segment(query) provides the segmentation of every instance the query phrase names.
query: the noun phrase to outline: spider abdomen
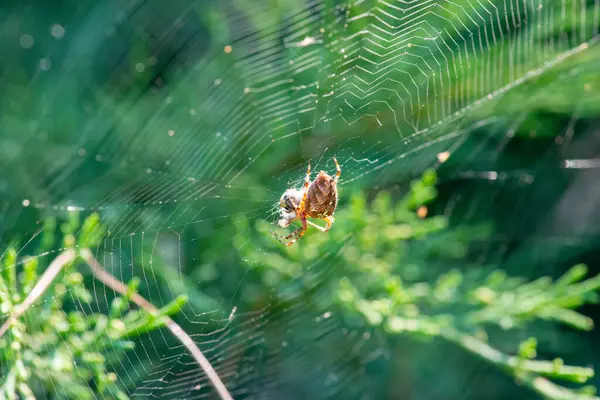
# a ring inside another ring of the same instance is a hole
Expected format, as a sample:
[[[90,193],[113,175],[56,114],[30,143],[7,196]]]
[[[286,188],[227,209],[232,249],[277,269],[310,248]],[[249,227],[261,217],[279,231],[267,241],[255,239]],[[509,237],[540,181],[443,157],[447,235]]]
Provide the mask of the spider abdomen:
[[[285,227],[297,219],[301,220],[302,226],[294,231],[289,236],[281,237],[272,232],[279,241],[287,246],[291,246],[304,235],[307,230],[309,223],[324,232],[328,232],[333,223],[333,214],[337,206],[338,199],[337,186],[338,179],[341,175],[341,168],[335,157],[333,157],[336,167],[335,179],[323,171],[321,171],[313,182],[310,181],[310,164],[309,162],[302,190],[292,189],[286,190],[281,198],[279,203],[281,218],[278,222],[281,227]],[[325,227],[306,221],[308,217],[318,219],[322,219],[327,223]],[[292,240],[287,243],[283,241],[292,238]]]
[[[310,185],[307,192],[306,204],[305,208],[308,215],[313,218],[321,218],[331,216],[334,212],[337,206],[338,197],[337,194],[337,184],[333,178],[323,171],[322,170]]]

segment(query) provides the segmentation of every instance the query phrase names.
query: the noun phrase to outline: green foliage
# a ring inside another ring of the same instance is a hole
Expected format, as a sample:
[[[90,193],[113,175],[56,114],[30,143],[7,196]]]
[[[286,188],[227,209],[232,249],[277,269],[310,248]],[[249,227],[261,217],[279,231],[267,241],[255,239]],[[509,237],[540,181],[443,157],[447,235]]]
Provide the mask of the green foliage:
[[[36,228],[44,209],[61,206],[67,197],[90,209],[103,203],[103,222],[113,228],[112,238],[141,233],[141,245],[131,236],[131,262],[153,278],[152,288],[166,296],[187,294],[197,314],[225,310],[235,293],[242,308],[260,309],[286,281],[307,282],[303,290],[314,287],[311,278],[326,269],[333,283],[331,294],[345,312],[390,334],[445,339],[477,354],[549,397],[573,396],[535,377],[572,377],[575,382],[586,379],[592,371],[536,360],[538,341],[511,342],[511,358],[490,347],[495,329],[518,331],[538,321],[560,322],[580,329],[591,329],[591,320],[573,310],[594,298],[597,280],[584,280],[586,269],[579,265],[556,282],[544,277],[533,282],[504,274],[501,265],[468,265],[471,244],[490,235],[489,226],[450,229],[446,217],[419,218],[414,212],[435,197],[433,173],[414,183],[409,196],[399,201],[384,193],[371,202],[358,193],[338,211],[333,229],[327,235],[313,229],[292,248],[283,248],[269,235],[270,225],[264,221],[252,224],[273,199],[273,187],[296,175],[296,161],[322,155],[325,147],[344,155],[354,176],[364,175],[364,186],[395,184],[448,148],[491,117],[498,119],[445,164],[454,173],[493,170],[524,178],[531,172],[545,199],[562,196],[560,160],[543,157],[543,142],[534,153],[514,145],[513,137],[528,142],[553,141],[566,130],[568,141],[585,131],[585,124],[554,120],[561,117],[574,121],[597,117],[599,88],[596,2],[552,2],[496,8],[496,16],[487,19],[494,2],[432,2],[432,10],[407,20],[405,10],[387,2],[261,2],[181,2],[170,4],[166,13],[161,2],[144,2],[130,19],[127,3],[83,1],[0,10],[8,22],[0,46],[6,55],[2,69],[0,111],[4,138],[0,156],[8,173],[3,174],[4,200],[31,199],[44,207],[29,208],[28,221],[13,222],[14,208],[2,214],[2,229],[25,241]],[[82,317],[91,321],[79,334],[67,332],[38,353],[28,348],[36,330],[54,332],[53,319],[38,319],[37,310],[59,303],[48,315],[62,312],[61,321],[68,321],[75,304],[93,304],[94,299],[79,275],[79,259],[25,316],[32,323],[16,322],[0,346],[3,350],[21,328],[25,352],[1,351],[0,382],[17,369],[14,357],[33,353],[46,360],[73,337],[96,330],[89,306]],[[10,315],[34,286],[45,257],[28,259],[11,250],[5,252],[0,315]],[[62,225],[62,243],[55,243],[56,222],[47,218],[36,255],[62,247],[93,248],[104,235],[97,216],[86,219],[82,227],[74,217]],[[164,324],[163,314],[127,313],[129,299],[125,295],[105,321],[128,321],[126,340]],[[553,206],[514,202],[494,207],[493,217],[519,223],[520,216],[546,216]],[[583,253],[581,242],[597,248],[597,235],[588,235],[594,217],[580,221],[575,237],[555,245],[559,251]],[[450,188],[455,196],[468,197],[469,212],[493,196],[486,188],[470,194],[457,185]],[[37,377],[17,380],[40,392],[49,390],[51,378]],[[67,27],[66,37],[60,41],[48,34],[48,25],[57,21]],[[180,254],[180,265],[162,258],[161,243]],[[294,46],[300,35],[315,36],[319,45]],[[35,38],[35,47],[26,50],[18,44],[24,33]],[[389,18],[410,24],[408,37],[403,25],[388,28]],[[499,179],[494,190],[510,194],[511,186]],[[178,235],[177,246],[163,239],[170,229]],[[49,57],[54,67],[41,72],[39,61]],[[144,240],[143,232],[161,230],[155,241]],[[361,154],[377,164],[369,166],[351,159]],[[74,372],[61,375],[75,384],[84,382]],[[180,297],[165,312],[176,312],[186,297]],[[78,373],[93,369],[77,357]],[[305,99],[317,100],[314,113],[306,107]],[[383,16],[389,36],[377,31]],[[224,45],[234,45],[230,55],[220,51]],[[586,193],[572,209],[591,199]],[[519,191],[518,200],[535,196]],[[207,182],[217,186],[204,193]],[[566,57],[576,45],[581,51]],[[130,282],[131,294],[140,282]]]
[[[126,295],[113,297],[108,313],[88,311],[95,305],[94,296],[86,286],[83,274],[79,270],[83,263],[78,259],[72,263],[63,267],[63,272],[50,285],[34,305],[12,324],[6,334],[0,338],[0,399],[33,399],[51,394],[51,398],[62,398],[55,389],[59,384],[68,398],[93,399],[97,397],[127,399],[127,394],[118,387],[116,374],[110,370],[110,366],[125,356],[127,351],[133,349],[135,336],[164,326],[164,317],[178,312],[186,300],[181,297],[154,313],[130,308],[130,298],[137,291],[139,280],[132,280]],[[7,250],[3,258],[0,274],[0,309],[3,315],[12,315],[40,280],[40,273],[44,267],[42,257],[20,257],[14,246]],[[105,232],[96,213],[88,216],[80,227],[79,214],[73,213],[60,227],[64,247],[81,249],[96,245]],[[40,241],[40,249],[52,245],[55,240],[56,221],[50,218],[46,221]]]
[[[427,204],[437,197],[435,172],[427,171],[420,180],[411,183],[409,194],[394,201],[389,193],[379,193],[369,205],[360,193],[353,196],[348,206],[337,211],[334,227],[326,235],[313,229],[298,243],[287,249],[269,238],[267,223],[258,223],[257,227],[264,239],[264,245],[272,251],[264,252],[242,247],[243,256],[254,267],[262,270],[263,284],[276,288],[282,281],[305,276],[320,256],[336,250],[336,243],[345,243],[329,268],[344,268],[333,280],[331,295],[348,317],[358,317],[370,325],[381,328],[391,335],[406,334],[426,340],[437,338],[449,341],[496,366],[543,396],[554,399],[583,398],[576,396],[592,395],[595,389],[588,387],[577,390],[561,386],[548,379],[582,384],[593,376],[593,369],[565,365],[561,359],[547,361],[536,359],[537,341],[534,336],[520,344],[512,343],[514,355],[506,354],[494,347],[489,334],[496,328],[506,331],[525,329],[530,324],[540,320],[557,322],[581,330],[591,330],[594,322],[574,309],[584,304],[597,301],[600,287],[600,275],[586,280],[587,266],[579,264],[555,281],[545,276],[529,282],[524,278],[510,276],[496,266],[470,266],[463,263],[473,243],[489,235],[490,226],[471,227],[466,229],[450,228],[446,217],[438,215],[425,217]],[[451,268],[458,263],[460,268]]]

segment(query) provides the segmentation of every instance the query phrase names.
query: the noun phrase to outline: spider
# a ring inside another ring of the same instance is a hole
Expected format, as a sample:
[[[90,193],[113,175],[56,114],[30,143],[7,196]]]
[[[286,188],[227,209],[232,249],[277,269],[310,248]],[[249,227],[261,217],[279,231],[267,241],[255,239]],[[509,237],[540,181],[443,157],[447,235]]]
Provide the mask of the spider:
[[[331,227],[334,221],[333,214],[337,206],[338,199],[337,184],[339,178],[341,174],[341,169],[335,157],[333,157],[337,170],[334,178],[321,170],[313,182],[310,181],[310,177],[311,171],[309,163],[302,189],[287,189],[282,196],[279,203],[281,215],[281,218],[278,223],[280,227],[287,227],[298,218],[303,225],[288,236],[282,237],[272,232],[275,237],[282,243],[291,246],[305,234],[309,224],[317,228],[323,232],[327,232]],[[323,219],[326,223],[326,227],[322,227],[307,220],[308,217],[316,219]],[[293,239],[287,243],[283,241],[288,239]]]

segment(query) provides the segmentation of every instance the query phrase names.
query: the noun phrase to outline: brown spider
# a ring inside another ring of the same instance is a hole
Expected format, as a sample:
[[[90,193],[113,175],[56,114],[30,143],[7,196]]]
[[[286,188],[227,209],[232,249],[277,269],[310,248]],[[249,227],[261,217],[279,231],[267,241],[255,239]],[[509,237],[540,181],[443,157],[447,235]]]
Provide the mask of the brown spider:
[[[326,233],[331,227],[334,221],[333,214],[337,206],[338,199],[337,186],[338,179],[341,174],[341,169],[335,157],[333,157],[337,170],[335,177],[332,177],[322,170],[311,184],[310,179],[310,163],[309,163],[303,187],[301,190],[295,189],[290,189],[286,190],[280,200],[281,218],[278,223],[280,227],[287,227],[298,218],[303,225],[286,237],[281,237],[274,233],[273,234],[281,243],[291,246],[305,234],[309,224]],[[326,227],[322,227],[306,220],[308,217],[318,219],[323,219],[326,223]],[[283,241],[292,238],[290,242],[286,243]]]

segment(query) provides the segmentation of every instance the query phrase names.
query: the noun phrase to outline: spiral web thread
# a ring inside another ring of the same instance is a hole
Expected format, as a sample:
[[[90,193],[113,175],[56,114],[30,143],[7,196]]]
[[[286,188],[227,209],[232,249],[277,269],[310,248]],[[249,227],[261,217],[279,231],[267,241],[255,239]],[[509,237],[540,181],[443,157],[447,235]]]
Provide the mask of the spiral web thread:
[[[216,238],[234,241],[236,249],[257,245],[242,235],[222,238],[232,231],[220,223],[226,219],[276,222],[276,202],[285,188],[301,184],[306,166],[302,160],[286,160],[285,154],[298,147],[313,160],[314,169],[332,170],[331,156],[335,154],[342,165],[341,192],[377,175],[380,183],[439,163],[439,153],[456,149],[473,131],[501,119],[493,110],[506,97],[548,75],[565,79],[587,71],[573,65],[597,48],[600,2],[533,0],[480,1],[356,1],[345,3],[311,2],[281,8],[279,21],[264,17],[275,15],[267,2],[258,2],[245,14],[221,5],[229,39],[183,49],[181,58],[197,59],[157,94],[138,95],[113,103],[87,98],[82,88],[89,79],[86,41],[98,26],[105,26],[109,41],[119,37],[117,27],[157,17],[148,3],[132,3],[126,10],[93,9],[78,29],[67,30],[63,41],[72,36],[63,57],[53,56],[60,43],[43,49],[48,54],[38,62],[31,88],[45,88],[50,94],[43,105],[35,103],[30,121],[20,120],[21,128],[3,139],[15,149],[36,156],[36,162],[19,172],[18,195],[4,196],[5,226],[13,226],[28,208],[47,209],[57,213],[98,212],[108,223],[108,233],[94,253],[104,268],[122,279],[138,276],[150,302],[159,307],[170,301],[162,295],[186,293],[182,277],[204,260],[188,259],[185,249]],[[374,333],[345,328],[339,316],[331,312],[325,283],[333,273],[328,262],[343,250],[343,245],[317,258],[301,279],[311,294],[309,299],[291,283],[268,296],[259,309],[239,311],[237,305],[253,293],[246,273],[232,274],[230,298],[192,303],[178,316],[212,364],[235,398],[289,398],[294,394],[304,398],[359,398],[376,390],[363,373],[371,361],[388,356]],[[144,336],[137,349],[114,364],[118,379],[132,397],[197,399],[215,396],[205,375],[182,346],[162,330]],[[83,96],[86,114],[66,143],[56,144],[43,134],[56,116],[53,103],[72,93]],[[283,154],[269,187],[255,187],[250,178],[267,155],[274,159]],[[192,7],[178,16],[167,10],[165,33],[174,37],[196,10]],[[501,126],[503,139],[511,138],[531,110],[520,109],[515,119]],[[105,309],[113,295],[109,289],[94,282],[95,305]],[[315,147],[311,139],[331,136],[344,145],[334,148]],[[135,65],[141,74],[153,61],[151,57]],[[305,366],[302,376],[288,368],[291,363]],[[94,312],[94,307],[72,300],[85,313]],[[34,255],[48,261],[62,250]],[[18,161],[6,156],[2,166],[7,170]],[[497,176],[467,172],[471,176],[495,180]],[[21,38],[20,46],[26,51],[28,41]],[[527,180],[527,175],[516,172],[516,178]]]

